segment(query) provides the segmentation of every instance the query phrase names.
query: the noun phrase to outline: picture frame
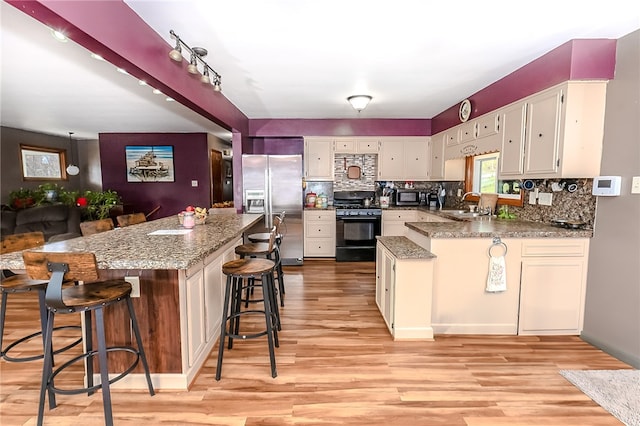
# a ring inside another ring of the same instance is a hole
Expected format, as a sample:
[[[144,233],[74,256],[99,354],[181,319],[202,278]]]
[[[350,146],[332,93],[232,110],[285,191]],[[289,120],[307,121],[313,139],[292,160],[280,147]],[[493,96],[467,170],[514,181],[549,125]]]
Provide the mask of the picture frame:
[[[24,181],[34,180],[57,181],[67,180],[67,176],[65,168],[66,160],[66,151],[63,149],[20,144],[20,160],[22,176]]]
[[[173,146],[167,145],[152,146],[148,145],[137,145],[133,146],[126,146],[125,151],[127,170],[127,182],[175,182],[174,167]]]

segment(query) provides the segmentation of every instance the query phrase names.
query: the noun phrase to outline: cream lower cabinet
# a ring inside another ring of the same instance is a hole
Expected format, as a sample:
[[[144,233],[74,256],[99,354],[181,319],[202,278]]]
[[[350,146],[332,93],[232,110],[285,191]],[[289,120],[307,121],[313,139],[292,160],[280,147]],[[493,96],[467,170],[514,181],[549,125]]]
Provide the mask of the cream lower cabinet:
[[[392,210],[382,210],[382,236],[406,236],[408,228],[405,226],[405,222],[416,222],[417,220],[418,210],[402,210],[394,209]]]
[[[304,213],[304,257],[335,257],[336,245],[336,219],[334,210],[306,210]]]
[[[394,340],[410,339],[433,340],[433,330],[431,326],[431,296],[432,292],[431,283],[432,267],[433,263],[431,259],[398,259],[378,241],[376,252],[376,303]]]
[[[485,292],[489,268],[489,259],[488,252],[493,242],[491,238],[434,238],[421,240],[410,231],[409,238],[431,251],[437,257],[434,262],[433,287],[433,309],[432,326],[436,334],[517,334],[520,290],[520,241],[513,239],[502,239],[508,248],[505,256],[507,291],[496,293]],[[494,255],[501,255],[500,246],[493,249]]]
[[[183,361],[183,371],[187,374],[187,384],[194,378],[199,368],[204,362],[219,336],[225,288],[225,277],[222,271],[222,265],[226,262],[235,258],[235,246],[242,244],[242,239],[240,238],[229,243],[206,258],[204,262],[199,263],[185,271],[181,271],[180,286],[180,296],[182,307],[181,328]]]
[[[568,238],[561,240],[545,240],[523,241],[522,246],[522,264],[519,327],[519,334],[539,335],[537,334],[554,335],[580,334],[583,326],[589,240]]]

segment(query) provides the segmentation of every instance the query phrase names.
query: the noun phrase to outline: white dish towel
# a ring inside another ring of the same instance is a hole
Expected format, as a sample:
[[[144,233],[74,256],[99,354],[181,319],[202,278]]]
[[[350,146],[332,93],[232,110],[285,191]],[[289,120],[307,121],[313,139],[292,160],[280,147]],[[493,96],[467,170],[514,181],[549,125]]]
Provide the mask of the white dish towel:
[[[506,275],[506,264],[504,256],[490,256],[488,277],[487,279],[486,292],[501,292],[507,290]]]

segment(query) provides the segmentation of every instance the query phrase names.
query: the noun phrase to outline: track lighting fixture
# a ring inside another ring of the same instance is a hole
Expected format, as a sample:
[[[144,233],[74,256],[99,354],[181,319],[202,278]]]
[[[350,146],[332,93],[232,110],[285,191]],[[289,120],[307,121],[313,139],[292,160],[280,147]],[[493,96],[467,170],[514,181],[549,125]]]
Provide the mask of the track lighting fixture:
[[[188,72],[195,75],[200,74],[198,66],[201,64],[203,69],[200,81],[205,84],[213,84],[213,90],[217,92],[221,92],[221,76],[206,63],[203,58],[208,54],[207,49],[200,47],[190,47],[172,30],[170,30],[170,35],[176,39],[176,46],[169,53],[169,57],[176,62],[182,62],[183,58],[182,53],[183,46],[190,54],[189,65],[186,67]]]
[[[353,108],[360,112],[364,109],[365,109],[368,104],[372,99],[372,97],[368,95],[352,95],[354,96],[349,96],[347,99],[350,104],[351,104]]]

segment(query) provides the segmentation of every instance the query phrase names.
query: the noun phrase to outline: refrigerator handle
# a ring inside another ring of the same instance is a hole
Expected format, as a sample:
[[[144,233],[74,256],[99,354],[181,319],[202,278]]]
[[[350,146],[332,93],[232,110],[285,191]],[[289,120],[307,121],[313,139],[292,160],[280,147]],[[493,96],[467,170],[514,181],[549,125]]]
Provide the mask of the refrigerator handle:
[[[270,230],[273,226],[272,221],[272,177],[270,166],[268,163],[265,169],[265,198],[264,203],[265,223],[265,227]]]

